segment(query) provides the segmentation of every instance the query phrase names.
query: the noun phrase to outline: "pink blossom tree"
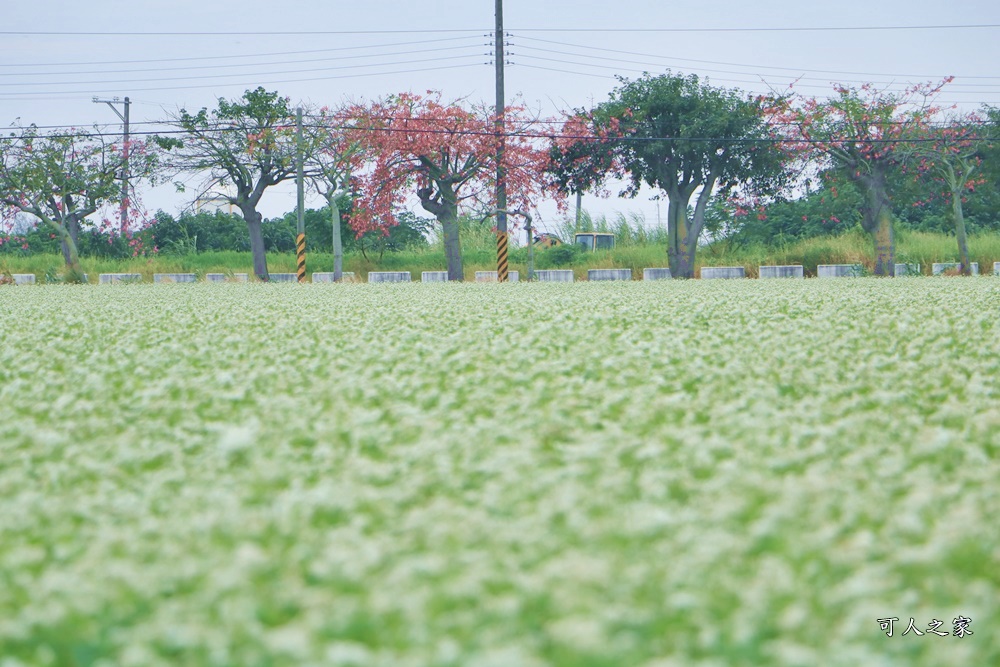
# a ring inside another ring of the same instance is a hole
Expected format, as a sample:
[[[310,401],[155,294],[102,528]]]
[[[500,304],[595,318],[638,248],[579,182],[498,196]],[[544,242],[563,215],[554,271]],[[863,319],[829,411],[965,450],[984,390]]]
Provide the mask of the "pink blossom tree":
[[[395,212],[409,196],[416,195],[423,209],[433,214],[442,226],[449,280],[463,280],[463,271],[459,233],[459,214],[462,207],[491,211],[497,209],[493,199],[497,172],[498,134],[494,116],[488,108],[468,106],[458,102],[443,103],[439,93],[430,92],[425,96],[403,93],[363,105],[355,105],[349,112],[353,119],[352,135],[364,149],[368,162],[366,168],[357,174],[360,196],[350,222],[357,235],[373,230],[384,230],[396,223]],[[507,209],[531,210],[544,190],[543,170],[547,153],[536,145],[541,138],[523,106],[507,106],[504,118],[503,164],[508,194]]]
[[[0,218],[8,228],[18,213],[29,214],[52,229],[60,241],[70,280],[78,280],[81,273],[78,245],[80,231],[87,223],[88,217],[117,203],[121,193],[120,176],[123,164],[123,151],[99,131],[87,132],[74,129],[41,134],[34,125],[0,139]],[[136,182],[153,177],[157,160],[144,142],[130,142],[131,188]],[[133,192],[129,213],[133,225],[123,230],[106,217],[94,223],[101,231],[111,234],[134,231],[145,219],[136,206],[137,198]]]
[[[888,183],[891,172],[914,160],[918,153],[912,140],[940,110],[932,101],[950,78],[939,84],[914,86],[901,93],[895,93],[866,84],[858,88],[837,85],[834,97],[827,100],[790,96],[775,101],[781,112],[773,115],[775,124],[787,137],[786,147],[839,172],[859,186],[865,197],[861,226],[872,236],[875,254],[875,275],[893,276],[895,265],[895,238]]]

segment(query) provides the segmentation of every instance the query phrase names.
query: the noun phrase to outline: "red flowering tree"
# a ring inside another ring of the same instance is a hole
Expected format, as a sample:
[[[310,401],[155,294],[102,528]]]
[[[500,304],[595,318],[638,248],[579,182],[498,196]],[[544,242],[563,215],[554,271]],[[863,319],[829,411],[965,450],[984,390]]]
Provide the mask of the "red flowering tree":
[[[88,224],[93,224],[106,233],[129,233],[129,228],[123,230],[106,216],[93,223],[87,223],[88,217],[119,202],[121,191],[120,177],[123,164],[123,152],[99,131],[87,132],[73,129],[41,135],[33,125],[19,132],[0,139],[0,224],[10,227],[18,213],[27,213],[52,229],[60,240],[70,280],[78,280],[81,273],[78,245],[80,230]],[[130,142],[130,157],[131,185],[153,174],[156,164],[154,156],[143,142]],[[144,219],[135,207],[136,198],[133,193],[129,214],[134,224]]]
[[[416,194],[423,209],[433,214],[442,226],[449,280],[463,280],[463,272],[459,232],[459,209],[494,210],[498,139],[494,115],[487,108],[472,108],[457,102],[443,104],[439,93],[428,92],[426,96],[404,93],[352,108],[353,126],[352,135],[364,149],[369,163],[357,177],[359,196],[350,224],[359,236],[370,230],[384,230],[396,224],[395,213],[408,197]],[[533,133],[533,123],[522,106],[506,107],[503,161],[508,197],[508,209],[530,210],[543,191],[543,169],[547,154],[536,146],[539,136]]]
[[[788,147],[806,158],[818,161],[822,167],[830,167],[860,187],[866,199],[862,212],[862,226],[873,238],[876,275],[893,276],[895,265],[894,222],[890,204],[889,177],[893,171],[918,158],[919,153],[913,140],[940,110],[932,101],[948,79],[936,86],[920,85],[899,93],[879,89],[868,83],[859,88],[838,86],[834,96],[825,101],[809,98],[788,97],[778,101],[784,110],[774,116],[777,127],[788,134]]]

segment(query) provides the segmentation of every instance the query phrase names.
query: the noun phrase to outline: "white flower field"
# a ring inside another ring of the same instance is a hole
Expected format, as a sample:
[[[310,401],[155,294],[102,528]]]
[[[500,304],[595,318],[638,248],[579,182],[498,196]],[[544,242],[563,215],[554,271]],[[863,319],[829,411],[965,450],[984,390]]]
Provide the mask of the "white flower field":
[[[0,287],[0,667],[307,666],[647,667],[1000,665],[1000,279],[985,277],[772,281],[665,281],[644,283],[353,285],[231,284]],[[952,633],[959,615],[971,619],[966,637]],[[897,618],[890,638],[877,619]],[[935,618],[945,636],[927,631]]]

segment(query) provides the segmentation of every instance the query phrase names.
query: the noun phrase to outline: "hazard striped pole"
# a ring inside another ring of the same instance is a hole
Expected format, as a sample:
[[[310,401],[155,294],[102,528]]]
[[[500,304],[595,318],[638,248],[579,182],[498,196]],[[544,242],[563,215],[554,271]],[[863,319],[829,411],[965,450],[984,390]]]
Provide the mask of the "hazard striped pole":
[[[305,233],[298,233],[296,240],[297,262],[297,278],[299,283],[304,283],[306,280]]]
[[[497,278],[498,282],[507,282],[508,278],[508,232],[498,230],[497,235],[497,263],[498,273]]]
[[[304,213],[304,172],[302,138],[303,129],[302,120],[302,110],[300,106],[296,111],[297,131],[297,149],[296,153],[297,161],[297,229],[296,243],[297,263],[297,278],[299,283],[306,283],[305,236]]]
[[[504,50],[503,5],[502,0],[495,0],[495,26],[494,47],[496,98],[496,132],[497,136],[496,163],[497,253],[497,282],[508,282],[508,261],[507,254],[508,238],[507,203],[504,162],[505,158],[505,132],[504,121],[505,107],[504,74],[505,54]]]

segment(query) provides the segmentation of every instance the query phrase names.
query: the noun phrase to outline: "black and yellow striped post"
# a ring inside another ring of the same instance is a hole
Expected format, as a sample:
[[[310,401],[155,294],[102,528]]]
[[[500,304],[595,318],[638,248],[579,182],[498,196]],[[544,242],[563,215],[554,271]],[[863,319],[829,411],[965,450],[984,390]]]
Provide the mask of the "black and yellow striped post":
[[[296,240],[297,262],[297,278],[299,283],[303,283],[306,282],[306,260],[305,251],[306,247],[305,242],[305,233],[298,233]]]
[[[508,234],[504,231],[497,231],[497,282],[508,282]]]
[[[305,237],[304,210],[304,160],[302,144],[303,127],[302,120],[302,110],[300,106],[296,112],[296,157],[297,213],[297,232],[296,241],[297,263],[297,279],[299,283],[306,283]]]

